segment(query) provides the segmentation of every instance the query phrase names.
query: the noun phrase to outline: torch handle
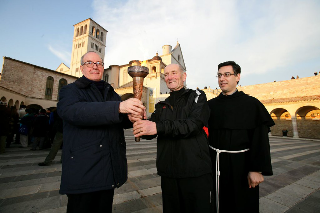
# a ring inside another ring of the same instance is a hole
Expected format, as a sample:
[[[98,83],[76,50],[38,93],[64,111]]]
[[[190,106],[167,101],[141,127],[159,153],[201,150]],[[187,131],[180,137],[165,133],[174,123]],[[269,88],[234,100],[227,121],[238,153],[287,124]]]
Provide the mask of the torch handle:
[[[134,98],[136,98],[140,100],[141,100],[143,87],[143,82],[144,78],[142,77],[134,77],[133,80],[133,86]],[[140,137],[135,137],[135,142],[140,142]]]

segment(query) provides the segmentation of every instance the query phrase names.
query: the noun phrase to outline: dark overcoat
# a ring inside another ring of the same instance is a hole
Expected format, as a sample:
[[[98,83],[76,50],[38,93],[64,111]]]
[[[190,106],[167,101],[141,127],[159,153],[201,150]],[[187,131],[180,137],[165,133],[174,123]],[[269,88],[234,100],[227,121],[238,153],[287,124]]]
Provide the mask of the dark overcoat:
[[[126,182],[127,178],[126,144],[123,128],[133,127],[126,114],[119,114],[119,106],[121,99],[118,94],[114,91],[111,85],[107,83],[104,84],[103,92],[101,93],[94,83],[82,76],[80,79],[62,88],[59,95],[60,99],[57,108],[59,116],[63,119],[63,139],[64,143],[63,148],[63,158],[60,194],[77,194],[110,189],[121,186]]]

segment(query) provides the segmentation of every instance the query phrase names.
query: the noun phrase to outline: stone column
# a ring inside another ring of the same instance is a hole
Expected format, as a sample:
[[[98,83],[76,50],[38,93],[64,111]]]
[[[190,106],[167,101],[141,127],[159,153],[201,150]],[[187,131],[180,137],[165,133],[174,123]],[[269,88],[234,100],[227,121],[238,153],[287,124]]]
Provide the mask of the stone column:
[[[293,132],[293,138],[299,138],[298,134],[297,125],[296,117],[294,116],[291,117],[292,122]]]

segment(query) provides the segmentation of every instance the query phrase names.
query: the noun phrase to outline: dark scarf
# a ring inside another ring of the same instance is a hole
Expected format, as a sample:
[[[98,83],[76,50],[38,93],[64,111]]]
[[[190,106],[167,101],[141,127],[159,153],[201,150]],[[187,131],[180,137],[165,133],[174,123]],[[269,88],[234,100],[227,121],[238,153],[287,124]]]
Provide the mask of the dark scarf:
[[[84,80],[93,84],[97,87],[102,95],[103,97],[104,93],[105,85],[106,82],[101,80],[99,81],[93,81],[89,79],[84,76],[83,77]]]

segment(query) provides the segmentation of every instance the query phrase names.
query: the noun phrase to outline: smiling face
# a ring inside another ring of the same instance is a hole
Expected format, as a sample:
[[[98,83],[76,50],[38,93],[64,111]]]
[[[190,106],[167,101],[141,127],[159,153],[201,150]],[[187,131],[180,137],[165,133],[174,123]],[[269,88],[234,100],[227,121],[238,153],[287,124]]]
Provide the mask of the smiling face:
[[[185,80],[186,80],[186,73],[176,64],[171,64],[165,67],[167,68],[164,69],[165,81],[167,86],[170,91],[177,91],[183,88]]]
[[[80,66],[80,68],[84,76],[90,80],[95,81],[100,81],[102,78],[104,67],[102,66],[98,66],[95,64],[91,68],[89,67],[85,64],[84,64]],[[90,61],[95,63],[97,62],[102,62],[102,60],[98,54],[93,52],[88,52],[83,58],[82,64],[83,63],[88,62]]]
[[[224,94],[227,95],[233,94],[235,91],[237,86],[237,82],[241,81],[240,80],[240,74],[234,75],[230,75],[229,77],[225,77],[223,74],[227,73],[234,74],[233,66],[229,65],[228,66],[224,66],[219,69],[218,74],[222,74],[223,75],[219,78],[218,79],[219,86]]]

